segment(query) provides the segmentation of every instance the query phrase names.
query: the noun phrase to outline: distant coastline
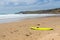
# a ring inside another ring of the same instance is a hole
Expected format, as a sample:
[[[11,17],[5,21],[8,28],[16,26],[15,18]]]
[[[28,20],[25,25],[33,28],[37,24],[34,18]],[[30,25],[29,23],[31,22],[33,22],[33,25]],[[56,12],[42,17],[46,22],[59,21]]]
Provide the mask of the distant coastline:
[[[14,14],[42,14],[46,13],[47,14],[60,14],[60,8],[56,8],[54,9],[42,10],[30,11],[22,11]]]

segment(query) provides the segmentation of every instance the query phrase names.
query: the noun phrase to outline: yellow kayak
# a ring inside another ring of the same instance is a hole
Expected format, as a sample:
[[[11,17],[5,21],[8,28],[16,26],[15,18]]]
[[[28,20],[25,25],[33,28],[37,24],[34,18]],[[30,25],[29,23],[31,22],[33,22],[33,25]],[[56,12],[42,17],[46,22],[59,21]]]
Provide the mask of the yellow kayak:
[[[53,30],[53,28],[43,28],[35,27],[31,27],[32,30]]]

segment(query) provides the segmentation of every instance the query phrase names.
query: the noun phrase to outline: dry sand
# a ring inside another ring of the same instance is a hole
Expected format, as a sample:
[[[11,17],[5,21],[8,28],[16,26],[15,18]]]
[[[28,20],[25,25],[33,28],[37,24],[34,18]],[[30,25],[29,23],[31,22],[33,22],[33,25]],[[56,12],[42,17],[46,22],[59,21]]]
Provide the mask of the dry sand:
[[[9,23],[0,24],[0,40],[60,40],[60,17],[48,17],[44,18],[40,18],[32,19],[28,19],[21,21]],[[30,28],[31,26],[44,27],[50,27],[54,29],[55,30],[47,31],[42,31],[38,30],[40,31],[36,30],[31,30]]]

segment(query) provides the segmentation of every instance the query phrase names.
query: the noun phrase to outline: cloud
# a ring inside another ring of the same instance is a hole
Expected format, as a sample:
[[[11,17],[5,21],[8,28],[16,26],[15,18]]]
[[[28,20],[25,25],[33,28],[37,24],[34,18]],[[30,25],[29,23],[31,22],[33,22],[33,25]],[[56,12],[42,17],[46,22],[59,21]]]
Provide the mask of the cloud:
[[[12,13],[20,11],[33,10],[39,10],[44,9],[55,8],[60,7],[60,1],[54,0],[0,0],[0,13],[4,13],[2,12],[6,13],[10,13],[14,12]]]
[[[0,0],[0,5],[10,5],[10,3],[13,3],[15,5],[23,4],[24,3],[26,5],[34,5],[36,2],[36,4],[41,3],[39,4],[49,2],[53,2],[55,0]]]
[[[0,0],[0,5],[10,5],[8,4],[13,3],[15,5],[23,4],[24,3],[26,5],[31,5],[37,2],[37,0],[1,0],[3,1]]]
[[[0,2],[0,5],[4,5],[5,3],[4,2]]]
[[[53,2],[58,1],[56,0],[0,0],[0,6],[7,6],[7,5],[11,6],[12,4],[12,6],[17,5],[15,6],[20,5],[32,5],[41,4]]]

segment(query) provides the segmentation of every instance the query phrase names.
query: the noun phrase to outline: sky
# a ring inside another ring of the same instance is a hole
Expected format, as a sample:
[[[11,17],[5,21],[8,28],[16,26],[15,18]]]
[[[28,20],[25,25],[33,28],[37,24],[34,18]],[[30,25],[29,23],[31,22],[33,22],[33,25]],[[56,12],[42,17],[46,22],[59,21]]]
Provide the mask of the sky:
[[[60,8],[60,0],[0,0],[0,13],[16,13],[22,11],[31,11],[34,10],[32,11],[37,10],[42,10],[55,8]]]

